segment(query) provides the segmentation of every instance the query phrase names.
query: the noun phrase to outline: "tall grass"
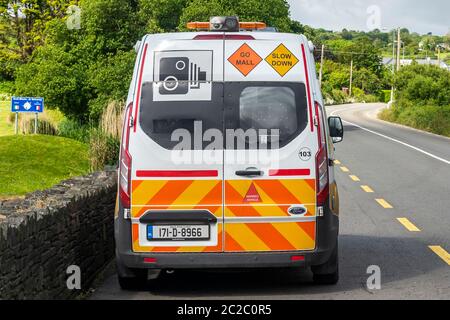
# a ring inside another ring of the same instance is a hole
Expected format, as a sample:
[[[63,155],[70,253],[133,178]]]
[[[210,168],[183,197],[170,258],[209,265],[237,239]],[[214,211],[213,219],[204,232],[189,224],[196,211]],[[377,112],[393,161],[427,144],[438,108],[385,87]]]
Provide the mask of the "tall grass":
[[[60,111],[56,110],[46,110],[40,114],[39,113],[38,122],[37,134],[54,135],[58,135],[59,131],[59,125],[64,117]],[[23,134],[34,134],[35,130],[35,114],[31,114],[21,113],[18,120],[19,132]],[[10,124],[14,124],[15,120],[15,113],[10,113],[7,118],[7,120]]]
[[[110,137],[115,139],[120,140],[122,131],[123,124],[124,110],[124,103],[116,101],[111,101],[107,106],[103,113],[101,117],[100,123],[100,127],[103,133],[104,133]]]
[[[104,110],[101,117],[99,127],[90,130],[90,138],[89,145],[91,171],[103,170],[106,165],[117,165],[120,148],[120,141],[123,125],[124,107],[124,103],[116,101],[111,101]]]

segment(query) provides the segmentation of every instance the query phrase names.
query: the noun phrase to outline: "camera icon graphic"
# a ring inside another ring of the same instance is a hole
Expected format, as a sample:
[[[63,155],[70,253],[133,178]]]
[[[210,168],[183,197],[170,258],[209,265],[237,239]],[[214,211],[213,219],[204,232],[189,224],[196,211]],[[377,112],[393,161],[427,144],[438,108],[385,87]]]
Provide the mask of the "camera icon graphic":
[[[184,95],[188,94],[189,90],[194,89],[200,89],[201,83],[206,81],[206,71],[202,71],[198,65],[186,57],[169,57],[160,59],[160,67],[159,80],[162,84],[159,89],[159,93],[162,95],[172,95],[170,94]]]

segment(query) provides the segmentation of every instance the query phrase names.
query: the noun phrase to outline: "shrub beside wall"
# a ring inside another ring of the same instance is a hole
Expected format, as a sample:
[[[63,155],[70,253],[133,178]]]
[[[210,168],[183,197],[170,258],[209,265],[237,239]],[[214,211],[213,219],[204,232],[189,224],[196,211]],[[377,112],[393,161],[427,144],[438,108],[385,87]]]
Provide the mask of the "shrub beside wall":
[[[113,221],[116,191],[116,171],[90,174],[89,176],[68,180],[46,191],[37,191],[21,199],[0,201],[0,299],[63,299],[75,297],[82,292],[67,289],[67,268],[73,264],[81,268],[81,282],[82,290],[87,290],[97,274],[114,257],[114,240]]]

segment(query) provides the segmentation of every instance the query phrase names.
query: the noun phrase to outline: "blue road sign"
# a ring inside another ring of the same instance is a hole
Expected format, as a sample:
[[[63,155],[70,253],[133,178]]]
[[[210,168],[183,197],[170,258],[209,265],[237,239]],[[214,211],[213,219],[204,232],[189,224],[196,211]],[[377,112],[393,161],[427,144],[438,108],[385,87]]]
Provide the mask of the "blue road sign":
[[[15,113],[42,113],[44,110],[44,100],[43,98],[21,97],[13,97],[12,100],[11,107],[12,107],[11,111]]]

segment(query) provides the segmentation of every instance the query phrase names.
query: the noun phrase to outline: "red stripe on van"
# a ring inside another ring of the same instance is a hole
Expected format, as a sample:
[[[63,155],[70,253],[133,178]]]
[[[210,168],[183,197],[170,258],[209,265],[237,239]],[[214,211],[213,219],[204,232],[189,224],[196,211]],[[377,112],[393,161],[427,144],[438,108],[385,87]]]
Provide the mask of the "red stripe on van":
[[[133,121],[134,119],[134,132],[136,132],[138,119],[138,112],[140,104],[141,96],[141,91],[143,74],[145,63],[148,48],[148,44],[145,44],[142,58],[141,63],[139,74],[138,87],[137,96],[135,100],[136,102],[135,115]]]
[[[138,170],[136,173],[137,177],[218,177],[218,170],[181,170],[183,171],[177,170]]]
[[[277,170],[269,170],[269,176],[308,176],[311,174],[311,170],[309,169],[279,169]]]
[[[303,56],[305,73],[307,90],[308,100],[309,115],[310,121],[310,126],[312,133],[314,130],[313,118],[312,113],[312,103],[310,85],[309,76],[306,57],[306,53],[305,49],[304,44],[301,45],[302,49],[302,54]]]

